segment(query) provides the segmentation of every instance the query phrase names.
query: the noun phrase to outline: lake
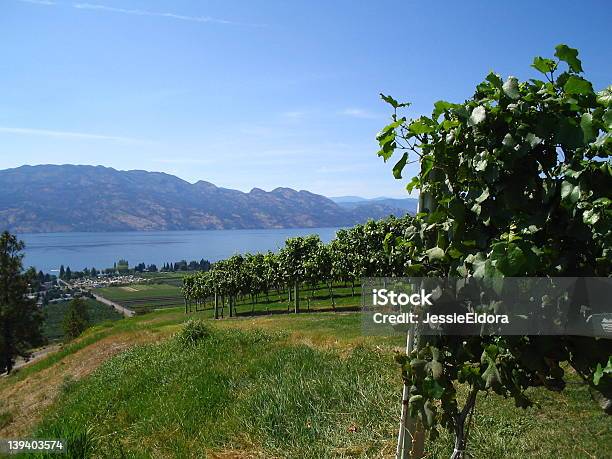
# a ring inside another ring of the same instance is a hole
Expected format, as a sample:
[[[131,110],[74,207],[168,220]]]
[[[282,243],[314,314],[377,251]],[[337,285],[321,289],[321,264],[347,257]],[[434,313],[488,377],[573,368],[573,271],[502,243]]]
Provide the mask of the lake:
[[[60,265],[69,266],[74,271],[93,267],[100,269],[111,267],[120,259],[127,259],[132,267],[139,263],[162,265],[167,262],[187,261],[205,259],[212,261],[226,258],[235,253],[275,251],[282,247],[286,238],[314,234],[318,234],[325,243],[333,239],[338,228],[293,228],[287,229],[233,230],[135,232],[87,233],[60,233],[20,234],[19,238],[26,243],[24,267],[34,266],[38,270],[49,273],[57,271]]]

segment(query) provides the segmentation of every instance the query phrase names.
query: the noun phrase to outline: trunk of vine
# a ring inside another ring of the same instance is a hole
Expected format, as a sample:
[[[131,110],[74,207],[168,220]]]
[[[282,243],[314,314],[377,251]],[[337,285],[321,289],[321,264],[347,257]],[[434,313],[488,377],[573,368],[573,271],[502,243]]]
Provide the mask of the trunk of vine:
[[[218,295],[216,291],[215,290],[214,297],[214,319],[218,319],[219,318],[219,314],[218,305],[219,307],[218,299]]]
[[[251,295],[251,302],[252,306],[251,315],[254,315],[255,309],[255,295]]]
[[[294,286],[294,305],[295,313],[299,313],[299,306],[300,308],[299,301],[299,282],[297,281],[295,281]]]
[[[330,282],[328,285],[330,296],[332,303],[332,307],[335,313],[336,309],[336,306],[333,291],[332,283]]]
[[[472,388],[463,409],[455,418],[454,433],[455,437],[454,450],[450,459],[464,459],[469,456],[465,453],[468,437],[468,430],[466,427],[466,421],[471,414],[474,408],[476,402],[476,398],[478,390],[474,388]]]
[[[355,281],[353,280],[351,281],[351,285],[352,297],[356,296],[355,295]]]

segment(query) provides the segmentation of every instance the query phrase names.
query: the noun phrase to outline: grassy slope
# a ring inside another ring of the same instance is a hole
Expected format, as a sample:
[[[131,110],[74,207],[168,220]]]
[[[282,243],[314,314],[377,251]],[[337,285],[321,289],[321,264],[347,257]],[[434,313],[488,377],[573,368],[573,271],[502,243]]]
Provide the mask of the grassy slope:
[[[45,436],[84,432],[100,456],[118,457],[121,451],[128,457],[247,457],[388,457],[392,455],[401,382],[391,356],[401,342],[362,337],[358,314],[275,315],[215,322],[213,334],[194,348],[183,348],[173,340],[161,340],[177,330],[185,317],[177,310],[166,310],[92,329],[82,340],[88,343],[58,359],[52,356],[0,382],[0,401],[15,384],[26,384],[42,372],[57,369],[59,378],[62,362],[69,368],[71,356],[76,361],[79,353],[114,338],[147,335],[148,339],[135,339],[130,344],[146,341],[155,343],[139,345],[111,359],[79,382],[61,381],[54,395],[60,398],[47,409],[36,433]],[[513,408],[512,402],[493,395],[480,397],[472,432],[471,454],[475,457],[605,457],[612,440],[611,423],[590,400],[587,389],[574,381],[562,395],[535,388],[529,392],[540,406],[524,411]],[[426,447],[431,457],[449,457],[449,438],[445,437]],[[194,316],[210,317],[210,310]]]

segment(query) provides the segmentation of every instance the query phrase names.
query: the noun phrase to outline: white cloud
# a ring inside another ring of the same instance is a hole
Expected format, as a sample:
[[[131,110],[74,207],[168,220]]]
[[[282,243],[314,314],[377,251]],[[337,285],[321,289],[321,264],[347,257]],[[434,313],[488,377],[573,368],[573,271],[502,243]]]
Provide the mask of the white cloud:
[[[28,3],[32,4],[50,6],[55,5],[55,2],[48,0],[17,0],[23,3]]]
[[[236,24],[232,21],[204,16],[192,16],[166,12],[157,12],[145,10],[119,8],[96,4],[82,3],[73,3],[72,6],[78,9],[97,10],[131,15],[146,16],[162,17],[185,21],[205,23]]]
[[[367,119],[375,119],[380,118],[380,115],[376,114],[364,109],[358,108],[346,108],[339,113],[342,115],[356,118]]]
[[[28,3],[37,5],[54,6],[69,6],[76,9],[85,10],[101,11],[129,15],[156,17],[166,18],[176,20],[200,23],[209,23],[229,25],[235,25],[257,27],[263,27],[263,24],[249,24],[218,18],[207,16],[200,16],[181,14],[170,12],[164,12],[136,9],[119,8],[100,4],[84,3],[75,3],[65,4],[59,3],[49,0],[16,0],[23,3]]]
[[[304,111],[294,110],[296,111],[289,111],[282,113],[282,117],[288,119],[294,120],[303,118],[306,114],[306,112]]]
[[[164,164],[176,164],[199,165],[210,165],[218,162],[218,160],[209,158],[210,159],[204,158],[153,158],[151,161]]]
[[[68,139],[100,140],[121,142],[128,143],[151,143],[143,140],[125,137],[76,132],[68,131],[61,131],[41,129],[23,128],[10,127],[0,126],[0,133],[4,133],[22,135],[29,135],[53,137],[57,138]]]

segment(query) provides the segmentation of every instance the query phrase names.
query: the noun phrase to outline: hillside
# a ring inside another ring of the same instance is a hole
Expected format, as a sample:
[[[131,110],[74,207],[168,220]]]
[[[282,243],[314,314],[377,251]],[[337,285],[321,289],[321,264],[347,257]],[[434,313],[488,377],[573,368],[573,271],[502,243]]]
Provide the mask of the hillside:
[[[121,171],[100,166],[52,165],[36,166],[24,166],[0,171],[0,230],[8,230],[19,233],[89,231],[132,231],[322,227],[349,226],[371,218],[378,219],[392,214],[399,215],[405,213],[403,209],[376,202],[353,208],[343,208],[326,197],[305,191],[298,191],[288,188],[277,188],[269,192],[256,188],[247,193],[219,187],[203,180],[193,184],[168,174],[135,170]]]
[[[0,436],[7,438],[66,438],[71,457],[155,457],[280,458],[393,457],[401,386],[400,372],[393,359],[394,351],[403,347],[401,339],[362,336],[360,313],[267,314],[251,317],[249,304],[239,305],[240,318],[213,322],[210,309],[187,316],[178,309],[165,310],[93,327],[76,341],[0,380]],[[586,386],[572,373],[570,385],[561,394],[534,387],[528,392],[537,405],[526,410],[514,408],[513,401],[494,394],[481,396],[471,429],[470,453],[475,457],[499,458],[514,457],[606,457],[611,438],[608,419],[591,400]],[[450,457],[452,441],[448,433],[442,430],[440,439],[427,441],[429,457]],[[206,321],[203,335],[198,328],[181,326],[191,317]],[[338,293],[350,303],[348,290]]]

